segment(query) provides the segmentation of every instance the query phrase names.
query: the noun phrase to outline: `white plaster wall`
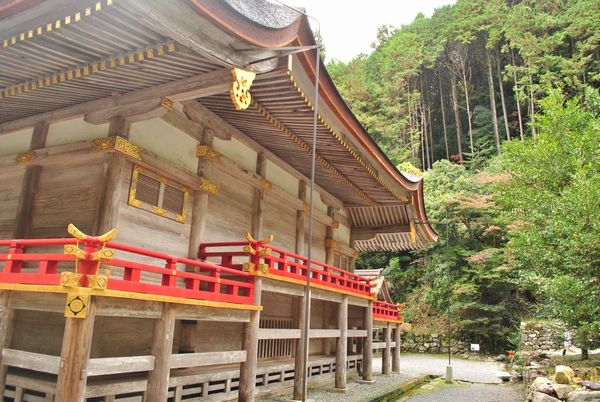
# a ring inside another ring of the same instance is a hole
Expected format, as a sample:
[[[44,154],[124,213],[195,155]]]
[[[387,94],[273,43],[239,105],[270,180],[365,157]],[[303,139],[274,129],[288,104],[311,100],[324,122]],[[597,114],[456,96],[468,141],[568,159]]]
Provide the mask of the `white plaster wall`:
[[[256,167],[257,153],[253,150],[234,138],[228,141],[214,138],[213,145],[214,149],[216,150],[238,165],[242,169],[252,172],[256,172]]]
[[[3,156],[13,154],[17,154],[28,150],[30,146],[33,130],[33,128],[27,128],[29,129],[20,130],[12,133],[0,135],[0,156]]]
[[[293,176],[272,162],[268,160],[266,174],[266,178],[274,184],[292,196],[297,197],[298,195],[298,187],[299,183],[297,179]]]
[[[91,140],[97,138],[107,136],[108,132],[109,124],[104,124],[96,125],[90,124],[84,121],[83,117],[80,118],[68,120],[50,124],[49,126],[46,146],[48,147],[83,141]]]
[[[129,139],[132,142],[139,145],[161,157],[193,173],[197,173],[198,160],[196,156],[196,149],[198,142],[183,132],[177,129],[161,119],[152,119],[139,122],[133,123],[130,130]]]
[[[351,230],[347,227],[341,224],[340,224],[338,228],[333,231],[333,236],[335,240],[344,245],[349,246],[350,242],[350,236]]]

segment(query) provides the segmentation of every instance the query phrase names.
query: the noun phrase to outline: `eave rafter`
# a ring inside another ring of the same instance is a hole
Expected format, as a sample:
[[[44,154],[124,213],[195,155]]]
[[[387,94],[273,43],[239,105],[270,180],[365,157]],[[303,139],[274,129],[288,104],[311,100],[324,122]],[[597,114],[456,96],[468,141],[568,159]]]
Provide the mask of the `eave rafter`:
[[[299,136],[295,134],[274,116],[270,113],[257,101],[253,99],[251,107],[255,109],[272,125],[282,132],[289,136],[291,140],[305,152],[312,153],[312,149],[310,145],[303,140]],[[377,203],[337,169],[322,156],[317,151],[316,156],[316,160],[331,172],[353,191],[366,201],[369,204],[376,205]]]
[[[35,79],[25,81],[4,88],[0,88],[0,99],[15,96],[26,92],[33,91],[68,81],[71,81],[111,69],[115,69],[121,66],[135,64],[171,53],[175,52],[175,44],[172,40],[168,42],[144,48],[137,49],[124,54],[119,54],[108,58],[85,64],[76,65],[66,69],[46,74]]]

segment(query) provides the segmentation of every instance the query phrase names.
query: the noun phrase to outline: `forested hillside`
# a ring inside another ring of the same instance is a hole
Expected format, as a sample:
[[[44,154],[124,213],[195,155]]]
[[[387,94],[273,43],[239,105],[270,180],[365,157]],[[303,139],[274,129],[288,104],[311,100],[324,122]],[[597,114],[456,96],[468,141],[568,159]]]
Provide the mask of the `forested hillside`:
[[[576,329],[576,342],[585,349],[600,344],[600,99],[597,89],[600,83],[600,3],[592,0],[537,1],[459,0],[456,4],[438,9],[430,19],[420,15],[409,25],[398,28],[380,27],[371,55],[361,55],[347,63],[332,60],[327,67],[346,101],[398,168],[425,176],[428,217],[440,235],[440,241],[425,251],[404,255],[363,255],[358,267],[388,267],[385,272],[398,302],[407,302],[407,317],[418,331],[441,331],[447,324],[445,320],[449,305],[454,329],[464,340],[481,343],[485,352],[500,351],[515,347],[517,326],[522,317],[560,318]]]

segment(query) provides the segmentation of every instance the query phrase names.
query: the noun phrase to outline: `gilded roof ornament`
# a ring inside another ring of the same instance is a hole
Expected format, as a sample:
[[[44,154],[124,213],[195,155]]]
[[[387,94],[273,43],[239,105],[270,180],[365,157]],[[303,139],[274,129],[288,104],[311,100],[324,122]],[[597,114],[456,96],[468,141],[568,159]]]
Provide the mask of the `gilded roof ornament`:
[[[231,69],[232,80],[230,90],[230,95],[236,110],[240,110],[247,109],[251,102],[252,98],[249,90],[256,75],[256,73],[242,70],[237,68]]]

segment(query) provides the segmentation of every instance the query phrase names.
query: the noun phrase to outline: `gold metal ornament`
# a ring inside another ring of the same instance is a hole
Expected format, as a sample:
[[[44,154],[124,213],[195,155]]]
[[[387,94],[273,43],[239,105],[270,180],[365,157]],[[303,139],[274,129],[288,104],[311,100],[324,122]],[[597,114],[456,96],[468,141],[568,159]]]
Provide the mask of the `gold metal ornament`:
[[[257,252],[252,246],[248,245],[243,247],[243,251],[247,253],[252,255],[256,255]]]
[[[26,151],[19,154],[15,159],[16,162],[20,164],[24,163],[28,163],[32,161],[36,158],[36,153],[32,150],[28,151]]]
[[[274,237],[272,233],[270,236],[260,241],[260,243],[265,244],[267,244],[273,241]]]
[[[255,242],[255,240],[252,235],[248,232],[246,232],[245,235],[246,239],[250,242]]]
[[[214,149],[207,145],[198,145],[196,151],[196,156],[206,158],[216,162],[219,162],[221,159],[221,153],[220,153]]]
[[[259,254],[262,258],[263,257],[267,255],[271,255],[272,251],[272,249],[270,248],[264,248],[260,250]]]
[[[218,194],[218,185],[204,177],[200,177],[200,189],[203,191],[213,194]]]
[[[103,137],[92,140],[92,151],[104,151],[113,149],[126,155],[138,160],[142,160],[140,153],[144,148],[129,141],[122,137],[118,136],[112,136],[108,137]]]
[[[230,95],[236,110],[247,109],[251,102],[252,98],[249,91],[253,81],[257,75],[253,72],[246,71],[236,68],[231,69],[232,80],[230,88]]]
[[[88,283],[88,287],[93,289],[104,290],[107,288],[108,280],[108,276],[106,275],[87,275]]]
[[[86,318],[89,304],[89,295],[84,295],[76,293],[69,293],[66,300],[64,316],[70,318]]]
[[[267,274],[268,272],[268,268],[269,268],[268,264],[261,263],[258,267],[258,271],[263,274]]]
[[[79,280],[81,276],[80,274],[73,272],[62,272],[60,276],[60,282],[61,286],[75,288],[79,286]]]
[[[260,184],[263,189],[267,190],[271,190],[273,186],[272,187],[272,182],[264,178],[263,177],[260,181]]]
[[[255,268],[255,264],[254,264],[250,262],[244,262],[242,265],[242,271],[250,273],[250,272],[254,272]]]

